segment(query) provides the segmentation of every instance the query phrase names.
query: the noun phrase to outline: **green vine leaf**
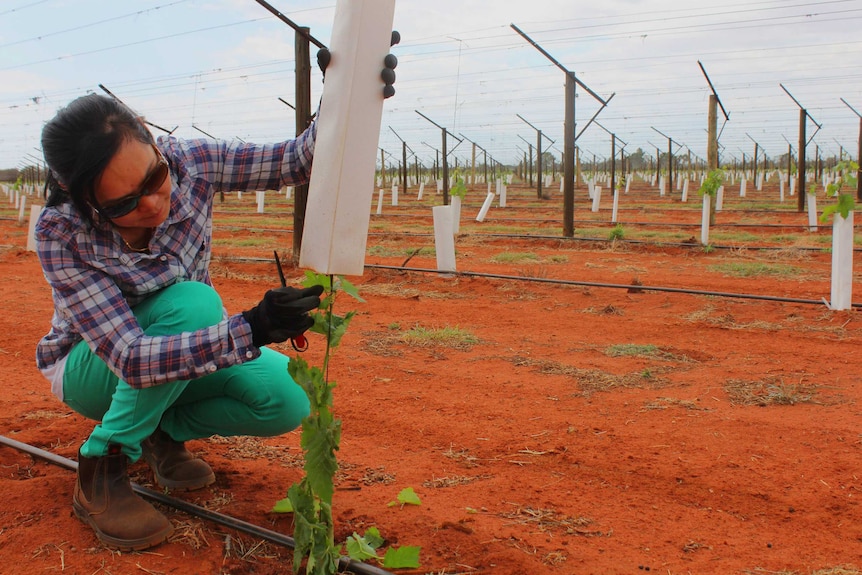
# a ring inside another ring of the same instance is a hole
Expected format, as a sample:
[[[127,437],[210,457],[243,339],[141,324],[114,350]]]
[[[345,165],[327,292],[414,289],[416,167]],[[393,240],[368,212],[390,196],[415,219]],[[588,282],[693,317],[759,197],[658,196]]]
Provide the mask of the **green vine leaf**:
[[[288,497],[287,497],[280,500],[275,503],[271,512],[276,513],[293,513],[294,511],[293,505]]]
[[[300,483],[292,485],[287,494],[295,508],[294,517],[294,534],[295,544],[293,568],[296,573],[300,571],[303,559],[307,557],[306,568],[306,575],[331,575],[337,572],[339,557],[339,548],[332,544],[333,534],[331,508],[328,504],[322,503],[314,496],[307,481],[303,479]]]
[[[456,169],[453,176],[454,182],[452,187],[449,191],[450,196],[455,196],[459,197],[463,199],[465,197],[467,190],[464,179],[461,175],[460,170]]]
[[[855,162],[840,162],[836,167],[836,169],[841,175],[833,182],[827,185],[826,191],[827,197],[837,197],[837,202],[825,207],[819,219],[822,222],[827,222],[832,215],[836,213],[840,214],[843,218],[847,218],[850,212],[855,209],[855,199],[852,193],[846,194],[840,193],[845,184],[855,189],[857,185],[857,178],[854,174],[859,172],[859,164]]]
[[[341,431],[341,420],[334,420],[328,412],[325,416],[315,417],[310,417],[307,425],[303,426],[301,443],[306,455],[305,471],[308,482],[314,492],[323,502],[331,504],[334,491],[332,479],[338,468],[335,452],[339,447]]]
[[[365,561],[372,558],[379,559],[375,548],[371,546],[367,540],[355,532],[346,541],[346,547],[348,555],[351,559],[358,561]]]
[[[397,501],[393,501],[388,504],[388,506],[403,505],[414,505],[418,506],[421,505],[421,500],[415,492],[412,487],[407,487],[400,491],[397,497]]]
[[[363,538],[372,548],[377,549],[383,545],[384,541],[377,527],[372,526],[368,528],[363,536]]]
[[[855,206],[855,200],[852,194],[840,194],[837,202],[829,205],[824,208],[819,219],[823,223],[828,222],[831,216],[836,213],[840,214],[842,218],[847,218],[850,212],[854,210]]]
[[[403,546],[399,548],[389,548],[386,553],[383,560],[383,567],[394,569],[403,568],[420,568],[419,555],[422,548],[413,546]]]
[[[312,315],[315,323],[308,331],[321,334],[329,338],[329,346],[334,349],[340,344],[341,340],[347,329],[351,320],[355,316],[355,311],[351,311],[344,316],[340,316],[329,314],[316,313]]]
[[[720,169],[715,169],[710,171],[707,175],[698,191],[700,195],[704,195],[715,196],[724,179],[724,171]]]

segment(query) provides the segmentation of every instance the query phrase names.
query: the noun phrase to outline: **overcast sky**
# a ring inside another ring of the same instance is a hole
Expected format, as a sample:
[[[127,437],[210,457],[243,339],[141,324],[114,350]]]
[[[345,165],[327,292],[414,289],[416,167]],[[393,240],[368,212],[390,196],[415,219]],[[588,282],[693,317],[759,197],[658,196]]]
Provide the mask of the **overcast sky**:
[[[400,159],[400,135],[426,166],[441,146],[440,131],[415,111],[479,144],[500,162],[515,163],[537,134],[518,114],[546,135],[545,146],[559,159],[563,145],[565,74],[509,26],[514,23],[603,100],[615,94],[597,120],[627,145],[626,151],[667,149],[664,133],[699,157],[705,157],[708,85],[697,61],[702,62],[730,118],[722,132],[723,159],[751,157],[756,140],[770,157],[787,153],[788,139],[796,149],[799,136],[799,108],[781,84],[809,111],[808,137],[822,124],[808,151],[810,157],[818,143],[824,156],[839,155],[839,145],[856,157],[860,120],[841,98],[862,113],[862,0],[795,1],[615,0],[396,0],[395,26],[404,40],[392,50],[399,58],[395,97],[385,103],[379,146]],[[0,0],[0,168],[34,163],[42,124],[70,100],[104,85],[149,120],[183,137],[203,136],[193,125],[213,136],[263,142],[293,134],[293,111],[278,99],[293,103],[294,32],[253,0]],[[328,45],[335,1],[270,0],[271,4]],[[594,124],[577,141],[584,154],[609,155],[610,135]],[[576,114],[579,131],[600,107],[600,103],[579,86]],[[317,102],[322,86],[315,66],[312,99]],[[453,153],[464,159],[471,150],[466,142]]]

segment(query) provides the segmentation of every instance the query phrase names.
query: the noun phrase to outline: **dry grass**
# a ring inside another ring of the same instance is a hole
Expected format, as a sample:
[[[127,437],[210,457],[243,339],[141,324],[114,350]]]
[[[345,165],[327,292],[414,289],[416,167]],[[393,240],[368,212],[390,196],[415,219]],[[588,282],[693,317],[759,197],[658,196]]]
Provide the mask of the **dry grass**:
[[[422,485],[427,488],[441,488],[465,485],[469,484],[480,479],[486,479],[492,477],[488,475],[474,476],[462,476],[457,475],[453,476],[447,476],[424,481]]]
[[[644,405],[642,409],[644,411],[657,410],[665,410],[672,406],[680,407],[684,409],[695,411],[709,411],[709,408],[703,407],[697,404],[696,400],[685,400],[667,397],[660,397]]]
[[[383,357],[398,357],[403,356],[403,351],[397,346],[400,342],[399,336],[393,334],[389,332],[363,332],[363,338],[362,343],[363,349],[375,355]]]
[[[637,388],[659,388],[671,384],[666,378],[659,378],[654,375],[665,370],[648,370],[618,375],[595,369],[583,369],[549,360],[541,360],[516,356],[503,358],[517,366],[524,366],[532,368],[539,373],[547,375],[561,375],[575,379],[580,390],[586,394],[602,391],[606,392],[614,389]]]
[[[571,535],[578,535],[590,537],[606,536],[611,534],[586,528],[594,523],[592,519],[584,517],[569,517],[550,509],[534,508],[530,506],[522,506],[515,504],[509,504],[516,507],[515,511],[498,514],[503,518],[513,520],[508,525],[525,525],[535,527],[544,532],[556,531]]]
[[[225,534],[224,558],[235,558],[242,561],[251,562],[264,559],[270,560],[277,559],[281,557],[276,546],[263,540],[254,539],[242,537],[235,535]]]
[[[642,345],[634,344],[617,344],[605,348],[604,353],[610,357],[635,357],[653,359],[664,361],[671,361],[685,363],[690,363],[697,361],[686,355],[678,355],[664,350],[655,345],[649,344]]]
[[[469,331],[456,326],[445,326],[441,328],[426,328],[418,325],[398,335],[399,341],[412,347],[444,347],[462,351],[466,351],[479,343],[479,339]]]
[[[369,486],[377,484],[382,484],[384,485],[394,483],[396,479],[394,475],[386,472],[384,467],[378,467],[376,468],[367,468],[359,479],[362,484]]]
[[[448,449],[442,453],[442,455],[452,460],[460,463],[469,468],[478,467],[478,458],[470,454],[468,449],[464,448],[456,451],[454,446],[450,445]]]
[[[766,406],[773,405],[794,405],[800,403],[815,403],[814,398],[817,392],[817,387],[813,385],[802,383],[802,376],[797,383],[787,383],[783,377],[771,376],[758,381],[730,379],[725,382],[724,388],[733,403],[744,405]]]
[[[206,530],[202,522],[189,519],[183,519],[178,521],[173,522],[174,528],[174,532],[169,538],[169,542],[185,545],[195,550],[199,550],[210,546],[209,542],[206,536]]]
[[[363,296],[394,297],[405,299],[462,299],[469,296],[465,293],[447,293],[439,292],[423,289],[409,287],[402,283],[370,283],[361,285],[361,292]]]
[[[256,460],[265,459],[271,461],[276,461],[287,467],[302,467],[304,460],[302,454],[298,452],[291,452],[288,447],[267,445],[260,438],[249,436],[236,436],[228,437],[214,436],[209,439],[210,443],[218,445],[226,445],[227,447],[222,456],[228,459],[241,460]]]
[[[37,410],[25,413],[23,417],[28,420],[43,420],[61,418],[69,417],[71,413],[51,411],[49,410]]]
[[[769,331],[777,331],[787,329],[786,326],[780,323],[772,323],[760,320],[747,323],[741,323],[729,312],[721,313],[713,315],[716,311],[716,307],[710,304],[683,317],[686,321],[704,323],[717,327],[736,330],[755,329],[759,329]]]

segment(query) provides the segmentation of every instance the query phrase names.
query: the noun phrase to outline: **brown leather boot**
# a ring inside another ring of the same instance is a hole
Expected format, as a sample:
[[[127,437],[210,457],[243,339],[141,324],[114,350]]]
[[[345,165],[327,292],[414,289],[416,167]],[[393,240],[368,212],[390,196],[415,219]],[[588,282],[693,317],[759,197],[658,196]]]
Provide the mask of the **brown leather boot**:
[[[80,519],[92,527],[100,541],[108,547],[126,551],[146,549],[162,542],[174,531],[169,519],[133,492],[127,472],[129,460],[118,445],[111,445],[108,456],[91,458],[83,457],[79,451],[77,478],[73,499],[73,510]]]
[[[199,489],[212,484],[215,480],[214,474],[209,465],[202,460],[197,458],[186,449],[184,443],[176,441],[160,429],[158,429],[141,444],[143,457],[152,468],[156,480],[159,485],[170,490],[190,490]]]

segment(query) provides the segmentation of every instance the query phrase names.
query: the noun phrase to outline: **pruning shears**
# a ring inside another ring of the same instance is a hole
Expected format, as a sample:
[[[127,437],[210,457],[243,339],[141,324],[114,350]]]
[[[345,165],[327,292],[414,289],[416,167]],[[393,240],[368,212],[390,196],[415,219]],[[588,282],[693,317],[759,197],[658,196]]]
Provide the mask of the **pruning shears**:
[[[303,352],[307,350],[309,346],[307,338],[302,334],[290,338],[291,346],[298,352]],[[286,288],[286,280],[280,260],[277,251],[274,249],[274,255],[281,286]]]

